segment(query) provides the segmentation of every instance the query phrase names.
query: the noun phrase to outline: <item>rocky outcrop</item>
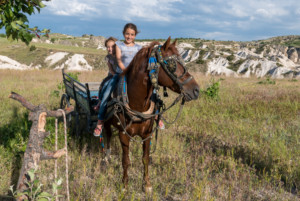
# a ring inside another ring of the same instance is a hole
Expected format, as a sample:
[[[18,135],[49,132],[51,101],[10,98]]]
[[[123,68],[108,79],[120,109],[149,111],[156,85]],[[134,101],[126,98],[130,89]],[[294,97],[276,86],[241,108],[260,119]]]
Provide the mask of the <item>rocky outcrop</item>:
[[[285,45],[290,44],[297,44],[300,40],[300,36],[294,37],[294,36],[278,40],[278,38],[259,41],[247,42],[217,41],[212,41],[197,39],[189,39],[176,45],[179,53],[187,65],[188,68],[208,74],[241,77],[248,77],[253,76],[260,77],[269,76],[273,78],[293,78],[300,79],[300,48]],[[32,62],[42,64],[35,66],[22,64],[7,57],[0,56],[0,69],[10,68],[11,69],[27,69],[38,68],[41,66],[56,69],[66,68],[70,70],[90,70],[100,68],[107,68],[104,58],[104,37],[100,36],[85,35],[84,37],[76,37],[59,34],[52,37],[56,40],[51,40],[52,43],[60,43],[67,46],[86,47],[93,48],[102,53],[100,55],[93,53],[80,54],[72,52],[53,52],[53,50],[48,51],[48,55],[43,55],[41,61],[43,62]],[[137,43],[143,46],[147,46],[152,41],[137,41]],[[39,43],[50,43],[45,39],[36,39],[32,42]],[[15,49],[20,47],[11,47]],[[296,40],[291,42],[291,39]]]
[[[267,45],[259,43],[247,44],[244,43],[238,46],[237,44],[231,46],[225,45],[210,46],[210,49],[206,48],[186,48],[180,52],[185,62],[191,65],[197,65],[197,61],[201,59],[200,63],[207,66],[207,70],[206,74],[242,77],[248,77],[252,76],[261,77],[268,76],[279,79],[284,78],[300,78],[300,48],[281,46],[283,45]],[[205,52],[200,55],[201,50]],[[202,62],[207,59],[206,63]]]
[[[206,74],[216,75],[220,75],[231,76],[238,77],[238,74],[232,70],[228,69],[228,60],[224,58],[220,57],[212,60],[208,65],[208,69]]]
[[[298,63],[299,61],[299,59],[300,47],[297,51],[297,48],[291,47],[293,48],[289,48],[287,51],[287,55],[289,59],[295,63]]]
[[[22,70],[26,70],[39,68],[39,66],[35,66],[22,64],[6,56],[4,56],[0,55],[0,69],[7,69]]]
[[[59,66],[55,67],[55,70],[64,68],[69,70],[82,71],[92,70],[93,68],[93,67],[89,65],[87,61],[85,59],[83,54],[75,54],[71,57],[65,62]]]

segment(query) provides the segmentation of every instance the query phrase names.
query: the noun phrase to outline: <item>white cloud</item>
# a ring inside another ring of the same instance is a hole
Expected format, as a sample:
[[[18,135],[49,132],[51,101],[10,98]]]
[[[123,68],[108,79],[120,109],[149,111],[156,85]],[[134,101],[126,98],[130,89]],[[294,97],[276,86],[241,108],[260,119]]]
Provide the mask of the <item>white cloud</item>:
[[[208,33],[204,33],[202,37],[210,39],[213,39],[218,40],[224,38],[233,38],[234,36],[233,34],[224,32],[206,32]]]
[[[75,0],[76,1],[60,0],[61,1],[56,0],[52,0],[52,1],[46,3],[48,9],[52,12],[57,15],[72,16],[77,16],[90,13],[91,12],[95,12],[96,10],[95,8],[87,3],[82,3]]]
[[[80,16],[84,18],[97,18],[100,16],[104,16],[109,18],[129,20],[134,20],[136,19],[150,21],[169,21],[172,19],[172,15],[180,13],[180,9],[173,6],[173,3],[182,2],[182,0],[146,0],[142,1],[138,0],[102,0],[101,2],[94,0],[86,0],[82,3],[76,0],[75,1],[69,0],[52,0],[46,4],[48,9],[55,15],[76,16]]]
[[[93,21],[112,20],[131,21],[139,23],[145,22],[149,28],[156,32],[158,28],[166,32],[171,31],[164,27],[172,28],[179,33],[186,33],[187,36],[196,36],[219,39],[230,39],[236,37],[240,39],[245,36],[242,34],[248,34],[252,38],[256,38],[255,34],[258,36],[270,35],[280,33],[286,34],[289,33],[300,33],[299,21],[300,11],[299,0],[264,0],[201,0],[110,0],[52,0],[46,3],[49,11],[55,15],[74,16],[78,18]],[[199,30],[203,31],[200,34]]]
[[[231,3],[229,1],[229,8],[224,9],[224,12],[230,15],[232,15],[240,18],[247,17],[248,17],[250,13],[247,10],[247,8],[240,5]]]

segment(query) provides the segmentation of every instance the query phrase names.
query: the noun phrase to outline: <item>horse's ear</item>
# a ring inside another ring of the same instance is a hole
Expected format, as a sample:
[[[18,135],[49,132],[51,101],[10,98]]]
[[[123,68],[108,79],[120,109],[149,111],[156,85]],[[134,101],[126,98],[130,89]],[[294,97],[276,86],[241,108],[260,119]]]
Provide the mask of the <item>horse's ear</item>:
[[[169,48],[170,44],[171,37],[169,35],[169,37],[162,47],[165,52],[168,48]]]
[[[171,44],[175,46],[176,46],[177,40],[176,38],[175,41]]]

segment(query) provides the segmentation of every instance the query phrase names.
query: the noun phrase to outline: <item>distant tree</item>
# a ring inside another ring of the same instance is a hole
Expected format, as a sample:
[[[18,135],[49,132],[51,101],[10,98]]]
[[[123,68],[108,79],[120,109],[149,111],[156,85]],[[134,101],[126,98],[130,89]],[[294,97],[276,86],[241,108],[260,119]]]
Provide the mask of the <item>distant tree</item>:
[[[9,41],[17,40],[19,39],[28,45],[31,41],[34,35],[40,38],[40,34],[44,34],[47,36],[50,31],[48,29],[40,30],[36,27],[30,28],[28,24],[28,20],[26,14],[30,15],[35,13],[36,9],[39,13],[41,8],[46,7],[41,1],[51,1],[49,0],[0,0],[0,30],[4,27],[6,32],[6,36]]]

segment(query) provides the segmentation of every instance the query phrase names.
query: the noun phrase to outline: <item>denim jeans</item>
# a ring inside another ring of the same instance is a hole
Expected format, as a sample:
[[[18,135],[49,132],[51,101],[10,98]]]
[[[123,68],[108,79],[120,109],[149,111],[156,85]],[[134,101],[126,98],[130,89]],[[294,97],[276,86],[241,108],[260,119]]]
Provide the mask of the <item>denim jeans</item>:
[[[117,84],[119,80],[119,74],[115,74],[111,79],[104,84],[102,89],[100,93],[99,94],[99,100],[101,100],[100,107],[98,115],[98,119],[100,120],[104,120],[105,115],[107,107],[107,103],[111,94],[117,85]]]
[[[99,88],[98,97],[101,102],[100,96],[101,97],[103,97],[103,92],[102,88],[105,88],[107,85],[110,79],[112,79],[113,75],[111,74],[110,74],[105,78],[104,78]]]

